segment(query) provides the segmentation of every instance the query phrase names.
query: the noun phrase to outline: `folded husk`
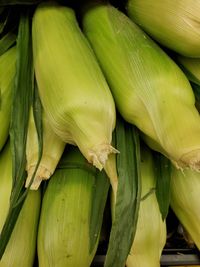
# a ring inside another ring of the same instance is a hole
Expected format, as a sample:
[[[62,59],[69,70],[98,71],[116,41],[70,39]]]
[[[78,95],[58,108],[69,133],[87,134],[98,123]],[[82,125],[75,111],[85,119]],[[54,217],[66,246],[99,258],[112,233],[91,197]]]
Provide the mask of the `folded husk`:
[[[65,147],[65,143],[54,133],[50,125],[46,116],[45,112],[43,112],[42,117],[42,124],[43,142],[43,146],[42,157],[38,168],[32,184],[31,185],[30,189],[34,190],[38,189],[42,180],[46,180],[50,178],[54,172],[59,161],[61,157]],[[38,138],[37,134],[32,110],[31,109],[29,121],[26,150],[27,164],[26,170],[28,174],[26,182],[26,188],[31,181],[38,159]]]

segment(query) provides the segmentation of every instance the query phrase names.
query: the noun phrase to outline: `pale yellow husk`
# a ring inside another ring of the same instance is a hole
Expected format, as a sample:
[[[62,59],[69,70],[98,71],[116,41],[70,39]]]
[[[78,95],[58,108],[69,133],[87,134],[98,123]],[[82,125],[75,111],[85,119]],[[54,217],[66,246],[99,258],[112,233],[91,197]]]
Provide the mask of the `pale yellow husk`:
[[[171,183],[171,200],[170,204],[177,217],[181,223],[187,231],[198,248],[200,249],[200,203],[199,199],[200,193],[200,173],[190,170],[186,170],[183,172],[174,168],[173,169]]]
[[[84,10],[82,23],[84,32],[88,38],[100,63],[108,82],[114,97],[116,105],[123,118],[130,123],[135,124],[143,133],[143,138],[151,148],[162,153],[172,161],[178,168],[189,168],[200,170],[200,119],[199,114],[195,106],[195,98],[192,89],[188,80],[182,71],[162,49],[154,42],[135,24],[130,19],[117,9],[107,4],[94,4]]]
[[[5,143],[8,137],[9,131],[10,119],[12,100],[12,95],[14,83],[14,79],[16,70],[16,48],[15,46],[11,48],[6,52],[0,56],[0,128],[1,126],[0,135],[0,150],[1,150]]]
[[[77,145],[88,161],[100,169],[103,168],[110,153],[116,153],[115,149],[111,146],[112,132],[115,126],[115,108],[114,101],[105,79],[99,67],[93,52],[79,27],[74,12],[71,8],[65,7],[52,2],[39,5],[33,17],[33,48],[35,72],[39,88],[39,92],[42,103],[50,124],[57,135],[61,137],[64,142]]]
[[[200,57],[200,19],[199,15],[200,9],[200,1],[196,0],[164,0],[128,0],[127,8],[127,12],[134,22],[135,22],[141,27],[155,39],[163,45],[183,55],[191,57]]]
[[[149,149],[143,147],[141,153],[141,173],[142,199],[140,203],[138,219],[135,237],[126,264],[127,267],[160,267],[160,259],[162,251],[166,242],[166,223],[162,219],[157,200],[155,192],[156,181],[155,172],[153,164],[153,159],[151,153]],[[148,196],[146,195],[151,192]]]
[[[31,185],[30,189],[35,190],[39,188],[41,182],[50,178],[54,172],[59,161],[61,157],[65,147],[65,143],[55,134],[50,125],[46,116],[46,112],[42,112],[42,121],[43,143],[43,151],[41,160],[34,179]],[[31,109],[29,121],[26,150],[27,165],[26,166],[27,172],[28,174],[26,182],[26,188],[31,181],[38,159],[38,138],[36,130],[35,125],[32,109]]]
[[[34,192],[29,192],[21,210],[18,218],[3,256],[0,261],[0,267],[16,267],[20,266],[27,267],[32,267],[35,257],[36,248],[37,230],[40,208],[41,197],[40,190]],[[1,171],[0,184],[0,214],[1,212],[0,221],[0,231],[1,231],[5,221],[9,207],[9,201],[11,192],[12,184],[12,162],[10,148],[8,143],[3,150],[0,155],[0,167]]]

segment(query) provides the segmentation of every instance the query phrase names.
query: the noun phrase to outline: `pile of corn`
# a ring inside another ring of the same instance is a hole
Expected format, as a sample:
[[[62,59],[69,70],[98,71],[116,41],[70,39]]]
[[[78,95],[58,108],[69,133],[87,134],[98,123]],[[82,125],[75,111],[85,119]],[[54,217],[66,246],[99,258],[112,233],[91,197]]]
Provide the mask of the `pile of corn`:
[[[200,250],[200,118],[199,114],[200,100],[200,2],[193,0],[129,0],[123,3],[117,9],[117,4],[101,1],[81,1],[75,4],[35,0],[1,0],[0,6],[0,171],[0,267],[91,267],[104,231],[102,224],[107,227],[108,243],[104,267],[159,267],[162,252],[167,240],[167,217],[170,206],[195,246]],[[108,219],[105,215],[108,210],[111,220],[111,227]]]

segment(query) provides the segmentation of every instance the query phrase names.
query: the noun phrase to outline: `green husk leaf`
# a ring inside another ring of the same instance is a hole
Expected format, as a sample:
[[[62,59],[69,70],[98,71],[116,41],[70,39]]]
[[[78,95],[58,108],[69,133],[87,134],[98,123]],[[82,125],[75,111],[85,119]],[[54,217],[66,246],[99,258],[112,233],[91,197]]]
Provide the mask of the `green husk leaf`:
[[[0,39],[0,56],[10,48],[16,41],[16,35],[14,33],[10,32],[7,33],[7,34]]]
[[[99,235],[99,230],[101,227],[103,219],[103,213],[105,206],[107,198],[110,182],[109,184],[109,180],[104,171],[98,172],[100,171],[96,171],[96,183],[95,187],[93,191],[93,197],[94,201],[92,203],[92,208],[90,222],[90,254],[93,251],[98,239]]]
[[[33,103],[32,105],[33,109],[33,113],[36,130],[38,139],[38,158],[37,163],[30,182],[28,188],[29,190],[33,181],[39,166],[40,162],[42,158],[43,148],[43,133],[42,118],[42,114],[43,110],[41,102],[39,96],[38,88],[36,80],[35,80],[34,84],[33,99]]]
[[[170,190],[171,170],[171,164],[169,160],[166,157],[159,153],[155,153],[154,156],[155,167],[156,173],[156,195],[163,221],[166,219],[168,213],[170,202]]]
[[[116,203],[114,208],[115,210],[114,219],[112,225],[109,242],[108,249],[106,256],[104,267],[120,267],[124,266],[132,244],[136,230],[141,191],[140,164],[140,156],[139,137],[137,129],[135,127],[128,124],[120,118],[118,117],[115,133],[114,140],[115,138],[115,148],[121,152],[117,156],[117,162],[118,184]]]
[[[3,254],[15,224],[20,211],[25,199],[26,194],[24,195],[25,190],[23,186],[25,181],[26,174],[25,170],[26,164],[26,141],[30,106],[32,98],[33,84],[33,76],[32,51],[30,29],[30,23],[29,10],[22,9],[21,14],[17,42],[17,59],[16,74],[13,100],[11,117],[10,136],[13,170],[13,183],[8,214],[0,236],[0,259]],[[24,198],[20,198],[23,194]]]

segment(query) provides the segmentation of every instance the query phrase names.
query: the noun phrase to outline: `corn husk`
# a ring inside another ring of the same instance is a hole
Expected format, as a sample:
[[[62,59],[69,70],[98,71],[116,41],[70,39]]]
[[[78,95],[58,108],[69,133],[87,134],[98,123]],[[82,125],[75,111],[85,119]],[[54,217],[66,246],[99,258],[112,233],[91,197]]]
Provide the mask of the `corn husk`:
[[[42,157],[38,168],[33,181],[31,185],[30,189],[35,190],[39,188],[41,182],[50,178],[54,172],[59,161],[61,157],[65,147],[65,143],[54,133],[50,126],[47,118],[45,112],[43,112],[42,117],[43,142]],[[27,187],[31,181],[34,172],[37,164],[38,158],[38,137],[37,135],[32,109],[30,113],[28,132],[26,151],[27,163],[26,167],[28,175],[26,182]]]
[[[93,53],[89,45],[78,26],[74,11],[70,8],[59,5],[53,2],[40,4],[33,17],[33,42],[34,62],[36,77],[38,83],[40,98],[50,124],[57,135],[64,141],[71,144],[77,145],[87,160],[99,169],[103,168],[110,153],[116,152],[110,145],[112,136],[112,132],[115,126],[115,108],[113,98]]]
[[[152,37],[163,45],[183,55],[190,57],[200,57],[200,20],[199,16],[200,6],[200,2],[195,0],[176,0],[178,1],[168,0],[164,1],[160,0],[129,0],[127,6],[127,11],[130,18],[146,31]]]
[[[37,229],[39,216],[41,197],[39,190],[35,192],[29,192],[18,217],[16,223],[5,251],[0,261],[0,267],[16,267],[14,266],[32,267],[35,257],[36,247]],[[9,207],[10,201],[10,197],[12,186],[12,161],[10,147],[8,143],[3,150],[0,155],[0,167],[2,174],[0,180],[0,210],[1,214],[0,219],[0,233],[3,226],[6,218]]]
[[[89,165],[78,150],[77,148],[71,147],[64,154],[60,164],[51,178],[46,189],[43,200],[39,227],[38,240],[38,258],[40,267],[89,267],[95,255],[99,238],[105,204],[109,186],[108,178],[104,176],[98,176],[95,168]],[[99,175],[103,175],[102,171]]]
[[[4,149],[1,151],[0,156],[0,167],[1,171],[0,186],[0,203],[1,207],[0,212],[1,210],[0,223],[0,233],[1,231],[6,218],[9,206],[10,200],[10,196],[12,185],[12,161],[10,147],[9,145],[6,145]]]
[[[160,267],[160,259],[162,251],[166,242],[166,223],[162,219],[157,200],[155,190],[156,182],[155,171],[154,167],[153,160],[150,150],[145,147],[143,147],[141,151],[141,180],[142,192],[137,225],[136,232],[132,247],[128,256],[126,264],[127,267]]]
[[[0,123],[1,127],[0,134],[0,150],[1,150],[5,143],[8,137],[9,132],[10,118],[11,111],[13,84],[14,86],[14,80],[16,68],[15,66],[16,62],[16,47],[14,46],[2,55],[0,57]]]
[[[200,250],[200,204],[199,200],[200,188],[200,173],[190,170],[186,170],[182,172],[173,168],[171,183],[171,200],[170,204],[174,212],[181,223],[189,234],[196,245]]]
[[[196,84],[200,85],[200,59],[198,58],[190,58],[182,56],[177,56],[177,60],[180,65],[181,65],[187,76],[190,81],[195,83]]]
[[[143,31],[121,12],[112,6],[104,4],[92,4],[83,10],[83,29],[91,44],[100,63],[111,89],[117,107],[124,119],[130,123],[135,124],[143,133],[143,138],[151,148],[162,153],[172,161],[177,167],[182,168],[189,167],[195,169],[200,169],[200,118],[198,112],[195,107],[195,100],[193,92],[189,82],[181,70],[164,52],[161,48],[146,35]]]

